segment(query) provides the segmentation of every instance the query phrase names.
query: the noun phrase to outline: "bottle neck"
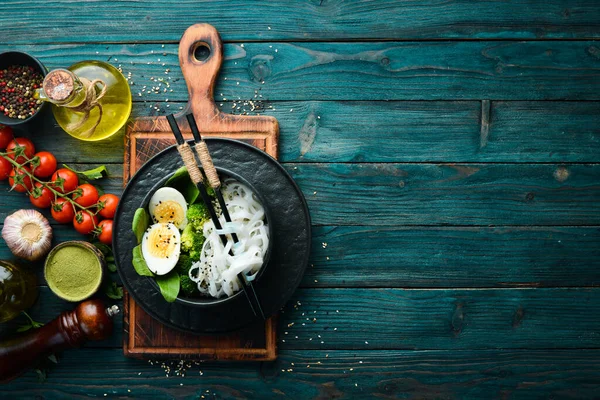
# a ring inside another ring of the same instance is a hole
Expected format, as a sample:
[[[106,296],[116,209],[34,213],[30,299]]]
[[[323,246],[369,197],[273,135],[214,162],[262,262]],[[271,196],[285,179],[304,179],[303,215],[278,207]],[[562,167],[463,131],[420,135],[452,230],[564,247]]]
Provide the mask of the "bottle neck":
[[[70,71],[65,69],[57,69],[48,73],[43,82],[42,88],[38,89],[36,93],[39,99],[50,102],[59,106],[73,108],[79,106],[85,101],[87,89],[84,82],[90,82],[86,80],[84,81]]]

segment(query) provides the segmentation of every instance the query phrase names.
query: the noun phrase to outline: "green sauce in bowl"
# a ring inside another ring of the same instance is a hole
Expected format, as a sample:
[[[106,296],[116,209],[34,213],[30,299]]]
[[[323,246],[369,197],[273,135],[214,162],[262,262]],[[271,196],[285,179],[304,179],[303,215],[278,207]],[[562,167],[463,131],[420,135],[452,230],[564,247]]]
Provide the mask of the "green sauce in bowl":
[[[92,245],[86,242],[78,241],[69,241],[58,245],[52,250],[46,259],[44,269],[45,278],[51,290],[59,297],[66,300],[74,302],[80,301],[86,299],[95,293],[99,288],[101,284],[103,276],[104,258],[100,252]]]

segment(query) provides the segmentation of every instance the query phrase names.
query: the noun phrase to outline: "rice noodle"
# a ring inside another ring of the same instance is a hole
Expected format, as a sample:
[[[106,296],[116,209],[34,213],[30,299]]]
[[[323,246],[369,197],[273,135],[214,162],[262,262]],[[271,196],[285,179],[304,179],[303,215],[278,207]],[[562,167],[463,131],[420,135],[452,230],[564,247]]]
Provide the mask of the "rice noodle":
[[[203,294],[218,298],[235,294],[241,287],[237,277],[237,273],[244,273],[251,282],[255,278],[263,264],[264,257],[269,245],[268,228],[264,221],[265,215],[264,208],[248,187],[232,179],[228,179],[223,184],[221,190],[231,217],[232,222],[226,222],[221,214],[219,218],[223,229],[219,230],[215,229],[214,223],[210,220],[203,225],[203,233],[206,239],[202,251],[200,260],[192,265],[189,272],[190,279],[197,283],[199,291]],[[227,236],[227,242],[224,247],[220,238],[221,233]],[[239,239],[238,243],[233,244],[232,233],[236,234]]]

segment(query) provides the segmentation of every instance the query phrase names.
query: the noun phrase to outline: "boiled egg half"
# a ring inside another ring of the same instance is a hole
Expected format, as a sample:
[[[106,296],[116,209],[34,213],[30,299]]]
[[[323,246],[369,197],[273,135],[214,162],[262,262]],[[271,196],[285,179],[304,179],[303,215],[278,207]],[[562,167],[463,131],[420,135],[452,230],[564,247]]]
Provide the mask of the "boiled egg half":
[[[187,204],[183,195],[176,189],[169,187],[164,187],[157,190],[150,199],[149,206],[150,214],[154,223],[161,223],[165,224],[170,223],[174,224],[178,229],[183,230],[187,224],[187,220],[186,216],[187,210]]]
[[[179,258],[180,252],[180,233],[178,229],[174,224],[170,223],[164,224],[158,223],[150,226],[145,233],[142,240],[142,254],[149,269],[156,275],[164,275],[170,272],[175,266]]]

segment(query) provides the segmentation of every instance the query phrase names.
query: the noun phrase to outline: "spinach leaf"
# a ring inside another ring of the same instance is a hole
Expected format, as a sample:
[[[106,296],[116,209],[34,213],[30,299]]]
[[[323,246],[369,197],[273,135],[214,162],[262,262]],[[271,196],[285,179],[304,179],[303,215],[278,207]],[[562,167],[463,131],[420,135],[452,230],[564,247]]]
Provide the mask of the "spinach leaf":
[[[110,281],[102,287],[104,292],[109,298],[114,299],[122,299],[123,295],[123,288],[118,286],[117,285],[114,281]]]
[[[195,184],[191,180],[187,171],[187,167],[181,167],[169,178],[165,184],[165,186],[168,186],[178,190],[184,197],[189,205],[195,202],[199,195],[199,191]]]
[[[143,257],[141,250],[141,245],[139,245],[133,248],[133,256],[132,263],[137,273],[141,276],[155,276],[149,269]]]
[[[149,216],[144,208],[138,208],[135,213],[133,219],[132,225],[132,229],[136,236],[138,244],[142,243],[142,239],[145,231],[149,225]]]
[[[158,283],[161,293],[167,302],[174,302],[178,295],[180,288],[180,278],[178,274],[174,270],[167,274],[156,277],[156,282]]]

